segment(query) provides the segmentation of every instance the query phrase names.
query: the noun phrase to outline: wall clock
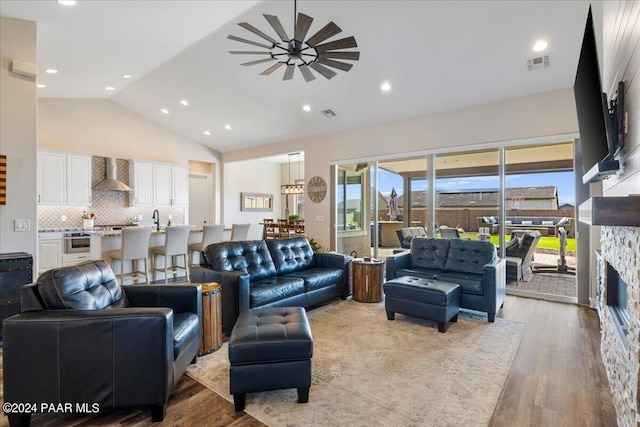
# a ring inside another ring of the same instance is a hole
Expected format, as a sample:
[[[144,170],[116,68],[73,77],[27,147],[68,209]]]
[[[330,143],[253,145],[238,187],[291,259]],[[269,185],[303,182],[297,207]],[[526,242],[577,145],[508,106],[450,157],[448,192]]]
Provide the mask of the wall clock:
[[[323,178],[319,176],[313,176],[309,181],[307,185],[307,193],[311,201],[315,203],[319,203],[325,198],[327,190],[327,185]]]

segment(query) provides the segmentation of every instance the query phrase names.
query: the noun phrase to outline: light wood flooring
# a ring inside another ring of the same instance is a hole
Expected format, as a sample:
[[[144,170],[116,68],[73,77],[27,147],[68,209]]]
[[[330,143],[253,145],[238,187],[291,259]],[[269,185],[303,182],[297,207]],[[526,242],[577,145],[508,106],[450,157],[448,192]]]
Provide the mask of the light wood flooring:
[[[616,426],[615,412],[608,390],[607,381],[599,351],[599,329],[597,312],[583,307],[512,296],[508,296],[503,311],[497,316],[527,324],[527,328],[493,415],[490,426],[568,426]],[[54,415],[33,415],[32,426],[178,426],[205,426],[210,427],[225,426],[248,427],[265,425],[243,412],[235,413],[233,404],[188,377],[184,375],[170,399],[164,423],[151,423],[149,411],[141,409],[119,410],[92,417],[77,417]],[[0,427],[8,426],[7,418],[0,415]]]

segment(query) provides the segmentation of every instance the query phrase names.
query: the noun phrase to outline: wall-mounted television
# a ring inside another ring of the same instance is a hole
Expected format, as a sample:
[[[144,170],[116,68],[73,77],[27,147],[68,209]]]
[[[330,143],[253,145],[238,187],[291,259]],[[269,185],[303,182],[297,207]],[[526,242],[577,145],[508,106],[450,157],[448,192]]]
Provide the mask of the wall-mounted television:
[[[599,181],[619,171],[619,162],[613,158],[619,148],[618,139],[618,120],[616,111],[611,112],[608,105],[606,95],[602,90],[595,35],[592,13],[590,6],[588,14],[577,71],[574,88],[583,160],[583,183]],[[616,102],[612,102],[612,108],[622,105],[619,98]],[[623,96],[624,90],[621,81],[619,90],[620,96]]]

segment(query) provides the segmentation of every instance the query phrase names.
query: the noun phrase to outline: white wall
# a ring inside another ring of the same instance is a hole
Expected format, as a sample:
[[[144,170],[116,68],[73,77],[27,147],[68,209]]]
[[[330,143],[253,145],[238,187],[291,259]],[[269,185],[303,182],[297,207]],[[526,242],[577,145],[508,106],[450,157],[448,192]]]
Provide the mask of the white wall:
[[[556,141],[566,141],[569,134],[576,134],[578,129],[573,92],[571,88],[558,90],[412,118],[329,134],[221,154],[224,165],[228,162],[303,150],[305,154],[305,178],[307,183],[312,176],[320,176],[330,184],[330,162],[353,160],[393,155],[408,156],[440,149],[450,151],[466,149],[472,150],[488,144],[500,145],[505,142],[534,138],[553,138],[557,135]],[[320,203],[307,202],[305,206],[305,225],[308,236],[312,237],[325,247],[329,246],[332,227],[330,205],[332,189],[330,188],[326,198]]]
[[[280,212],[284,212],[284,207],[281,203],[280,190],[281,164],[257,160],[228,163],[224,165],[224,179],[226,183],[224,187],[224,205],[223,222],[228,228],[234,223],[251,223],[248,239],[253,240],[262,238],[262,226],[258,224],[262,222],[264,218],[272,218],[276,219],[280,217]],[[274,198],[273,212],[241,211],[241,196],[242,192],[272,194]]]
[[[35,81],[8,73],[10,61],[14,59],[37,66],[36,48],[37,44],[37,28],[34,22],[1,17],[0,24],[0,153],[7,157],[7,205],[0,205],[0,253],[24,251],[34,255],[34,272],[37,253],[37,238],[36,173],[37,125],[37,91]],[[14,219],[30,219],[31,230],[27,232],[14,232]]]
[[[603,3],[603,42],[604,46],[602,79],[603,89],[611,97],[617,88],[617,84],[621,79],[625,83],[625,109],[628,113],[628,127],[625,142],[624,155],[621,159],[623,169],[617,175],[603,181],[603,195],[608,196],[623,196],[631,194],[640,194],[640,43],[640,2],[628,1],[612,1]]]

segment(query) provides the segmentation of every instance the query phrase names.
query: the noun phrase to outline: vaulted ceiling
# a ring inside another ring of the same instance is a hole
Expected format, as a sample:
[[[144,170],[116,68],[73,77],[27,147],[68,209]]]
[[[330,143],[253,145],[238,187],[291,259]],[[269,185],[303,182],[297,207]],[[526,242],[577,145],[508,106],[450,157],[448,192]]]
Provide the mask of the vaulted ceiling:
[[[294,1],[78,1],[75,6],[63,6],[54,1],[1,0],[0,15],[38,22],[38,82],[47,86],[38,90],[41,98],[107,98],[196,141],[223,152],[319,134],[572,86],[589,2],[581,1],[299,1],[296,10],[314,18],[309,36],[333,20],[343,31],[329,40],[355,36],[361,56],[349,72],[339,71],[330,81],[318,75],[315,81],[306,83],[297,69],[292,80],[282,81],[284,67],[266,77],[259,74],[271,64],[239,65],[265,56],[231,55],[229,50],[262,50],[227,38],[229,34],[259,42],[266,41],[236,24],[245,21],[275,38],[276,34],[262,14],[278,15],[288,35],[293,33]],[[550,67],[528,71],[527,60],[544,54],[550,56]],[[542,54],[531,51],[536,40],[545,39],[550,45]],[[392,90],[383,93],[379,85],[388,80]],[[337,116],[328,118],[320,112],[330,108]],[[57,75],[44,72],[48,68],[58,69]],[[302,111],[302,105],[310,105],[311,112]],[[179,100],[188,100],[189,106],[180,105]]]

